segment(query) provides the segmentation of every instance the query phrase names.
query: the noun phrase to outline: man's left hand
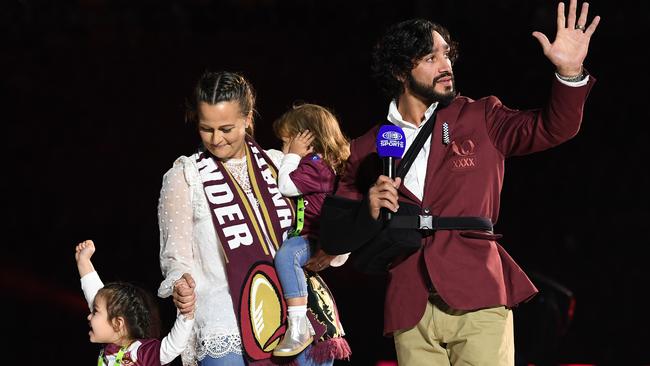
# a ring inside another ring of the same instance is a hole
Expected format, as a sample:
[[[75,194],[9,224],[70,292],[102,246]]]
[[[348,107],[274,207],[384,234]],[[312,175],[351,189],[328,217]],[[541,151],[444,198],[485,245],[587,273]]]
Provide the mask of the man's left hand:
[[[565,11],[563,2],[558,3],[557,16],[557,32],[554,42],[550,43],[548,39],[543,33],[535,31],[532,35],[537,38],[541,45],[544,53],[547,57],[556,67],[557,72],[562,76],[569,77],[580,75],[583,71],[582,66],[588,52],[589,43],[592,35],[595,31],[601,18],[597,15],[589,25],[587,25],[588,8],[589,4],[583,2],[579,17],[576,21],[577,0],[570,0],[568,15],[565,19]]]

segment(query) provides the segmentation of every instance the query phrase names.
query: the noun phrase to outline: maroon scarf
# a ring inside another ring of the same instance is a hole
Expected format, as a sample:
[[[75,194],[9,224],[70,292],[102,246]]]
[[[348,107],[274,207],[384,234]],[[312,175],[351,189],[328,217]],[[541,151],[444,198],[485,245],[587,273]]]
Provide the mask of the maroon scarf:
[[[220,161],[206,151],[198,155],[197,163],[217,235],[224,253],[226,273],[233,302],[238,319],[244,353],[251,363],[267,363],[286,328],[286,305],[278,278],[273,265],[273,256],[292,227],[294,216],[294,207],[291,200],[282,196],[277,185],[277,170],[270,159],[253,139],[247,136],[245,143],[247,165],[251,188],[259,204],[260,219],[255,213],[254,208],[244,192]]]

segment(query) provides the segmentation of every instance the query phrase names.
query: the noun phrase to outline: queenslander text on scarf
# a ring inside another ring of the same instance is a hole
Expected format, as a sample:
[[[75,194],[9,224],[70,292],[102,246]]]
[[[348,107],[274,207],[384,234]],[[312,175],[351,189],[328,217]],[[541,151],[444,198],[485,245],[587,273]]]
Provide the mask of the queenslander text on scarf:
[[[273,265],[273,256],[292,227],[295,211],[291,200],[282,196],[277,185],[277,169],[270,159],[251,137],[246,136],[246,154],[247,168],[251,187],[258,204],[259,215],[237,182],[219,160],[207,152],[198,153],[196,160],[210,209],[216,233],[223,249],[229,286],[240,328],[243,349],[248,359],[253,362],[266,363],[285,330],[286,318],[286,306],[279,281]]]

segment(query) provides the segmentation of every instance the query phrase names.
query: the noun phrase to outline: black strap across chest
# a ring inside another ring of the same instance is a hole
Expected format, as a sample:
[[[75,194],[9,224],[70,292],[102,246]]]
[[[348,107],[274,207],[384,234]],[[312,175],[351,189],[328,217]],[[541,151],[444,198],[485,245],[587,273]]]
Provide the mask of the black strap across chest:
[[[402,181],[428,138],[432,133],[435,123],[436,109],[426,121],[424,125],[405,154],[400,162],[396,172],[396,176],[401,178]]]
[[[441,230],[478,230],[493,231],[493,226],[491,220],[485,217],[471,217],[467,216],[449,217],[443,217],[430,215],[426,209],[425,213],[420,215],[397,215],[393,216],[388,224],[388,228],[399,229],[409,229],[430,230],[434,231]],[[399,177],[403,180],[427,140],[432,133],[435,126],[435,119],[437,112],[437,108],[429,117],[400,162],[395,175]]]
[[[388,224],[388,228],[399,229],[413,229],[437,231],[440,230],[482,230],[491,232],[493,228],[491,220],[484,217],[472,217],[466,216],[450,217],[446,217],[426,215],[407,215],[405,216],[393,216],[391,220]]]

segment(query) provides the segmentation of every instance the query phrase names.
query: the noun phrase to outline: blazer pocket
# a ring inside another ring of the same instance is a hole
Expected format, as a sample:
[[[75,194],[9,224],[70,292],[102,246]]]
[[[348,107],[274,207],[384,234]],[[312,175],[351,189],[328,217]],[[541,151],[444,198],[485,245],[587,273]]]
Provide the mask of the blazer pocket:
[[[502,234],[496,234],[484,231],[472,230],[470,231],[461,231],[460,234],[463,237],[477,239],[482,239],[486,240],[495,241],[502,238]]]

